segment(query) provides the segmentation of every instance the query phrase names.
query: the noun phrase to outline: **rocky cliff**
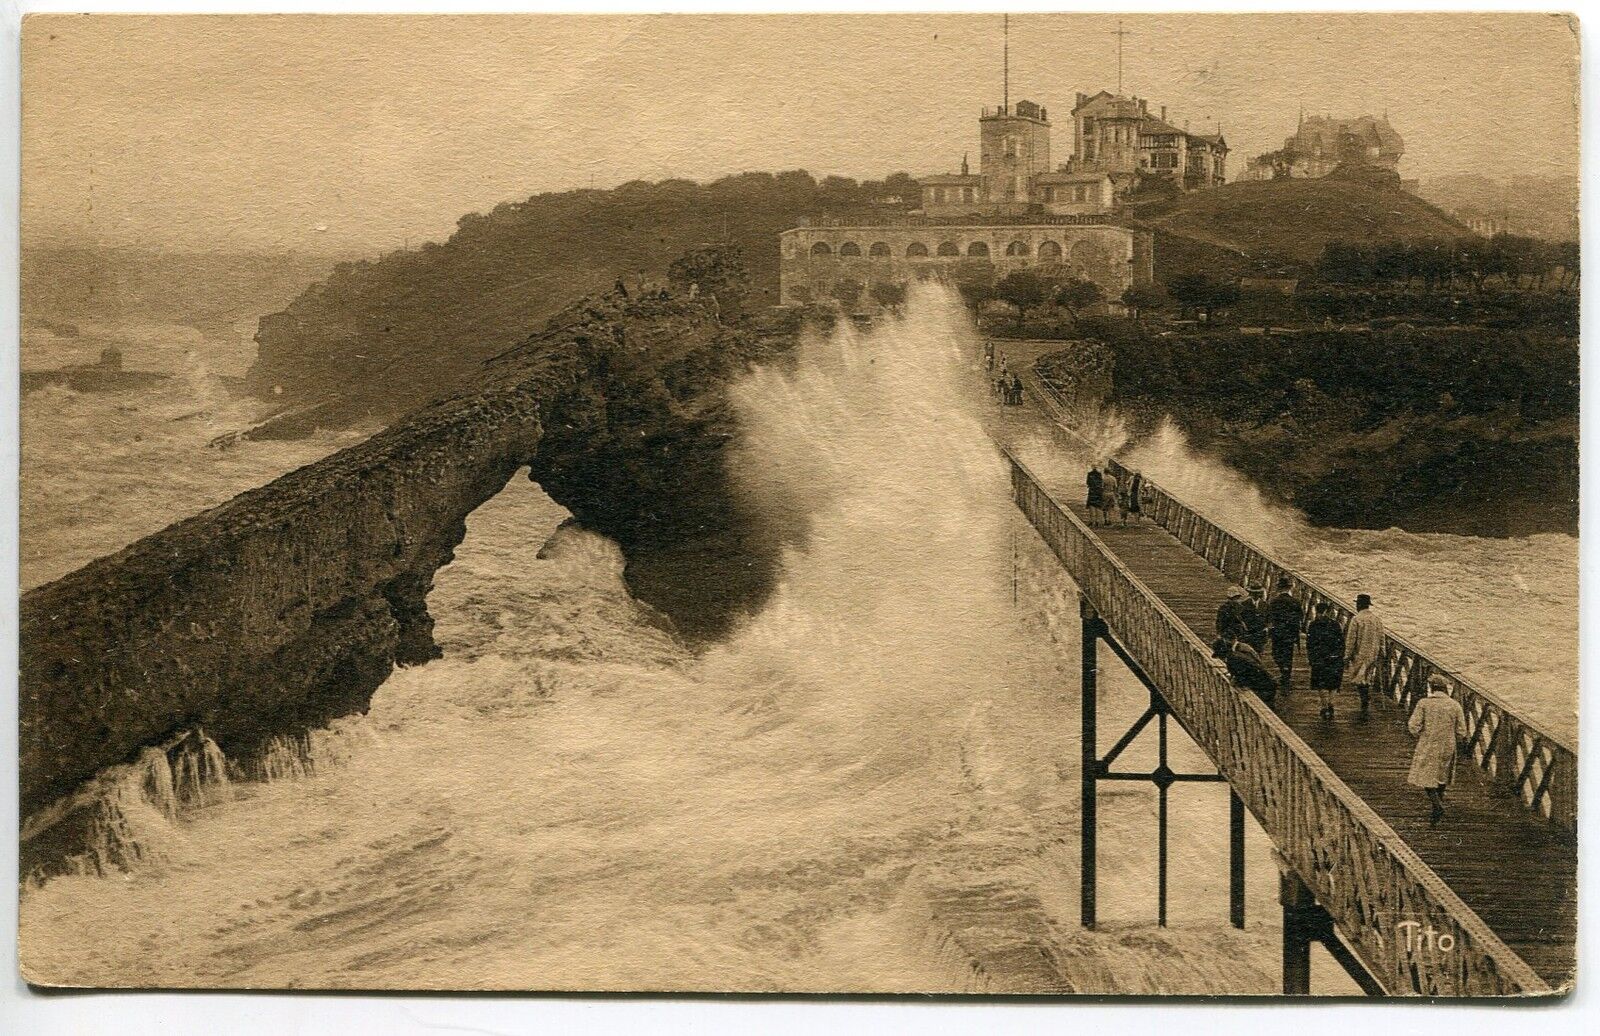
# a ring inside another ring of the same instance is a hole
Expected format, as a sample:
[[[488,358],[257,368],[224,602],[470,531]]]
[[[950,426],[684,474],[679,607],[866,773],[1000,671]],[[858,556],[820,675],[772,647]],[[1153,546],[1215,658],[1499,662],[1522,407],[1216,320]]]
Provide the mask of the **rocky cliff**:
[[[721,457],[733,429],[723,390],[729,378],[774,341],[725,327],[699,302],[602,298],[564,310],[526,343],[485,363],[474,389],[420,410],[366,441],[162,531],[23,596],[21,611],[21,801],[25,817],[96,774],[184,731],[202,727],[232,759],[246,758],[271,740],[361,709],[394,666],[422,663],[437,655],[426,598],[435,574],[465,536],[465,518],[522,468],[586,525],[617,539],[628,555],[635,592],[695,635],[718,631],[767,589],[771,557],[728,484]]]

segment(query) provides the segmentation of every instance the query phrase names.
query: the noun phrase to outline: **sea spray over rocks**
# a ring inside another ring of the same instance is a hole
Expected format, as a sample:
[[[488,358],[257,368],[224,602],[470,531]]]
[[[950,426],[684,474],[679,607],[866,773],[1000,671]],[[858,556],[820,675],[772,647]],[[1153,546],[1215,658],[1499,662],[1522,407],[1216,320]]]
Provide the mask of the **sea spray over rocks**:
[[[1261,927],[1235,934],[1225,926],[1225,802],[1210,790],[1189,791],[1173,806],[1193,861],[1173,891],[1171,932],[1152,931],[1151,799],[1138,789],[1115,789],[1102,811],[1102,933],[1076,927],[1076,591],[1009,503],[1004,465],[984,436],[987,400],[966,315],[936,288],[914,294],[904,320],[808,341],[785,370],[758,372],[734,391],[745,433],[731,469],[750,504],[805,519],[785,545],[771,602],[702,654],[689,651],[627,593],[621,553],[519,477],[468,518],[466,536],[428,598],[444,658],[390,675],[365,716],[338,721],[334,737],[286,747],[280,780],[237,784],[231,798],[165,821],[164,862],[114,879],[62,876],[24,893],[23,960],[31,975],[114,984],[120,974],[169,985],[571,989],[1267,991],[1274,987],[1275,933]],[[1138,715],[1146,700],[1135,680],[1108,667],[1101,675],[1106,725]],[[1272,902],[1271,866],[1252,843],[1251,903]],[[218,847],[252,867],[226,867]]]

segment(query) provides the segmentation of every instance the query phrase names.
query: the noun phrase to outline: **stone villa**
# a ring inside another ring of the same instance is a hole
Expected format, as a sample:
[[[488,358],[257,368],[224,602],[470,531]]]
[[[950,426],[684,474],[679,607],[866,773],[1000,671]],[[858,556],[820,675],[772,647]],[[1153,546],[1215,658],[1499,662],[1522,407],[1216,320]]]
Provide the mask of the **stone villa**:
[[[1405,149],[1402,139],[1386,119],[1365,115],[1358,118],[1336,119],[1326,115],[1307,118],[1302,115],[1295,134],[1287,138],[1282,149],[1259,156],[1248,163],[1242,178],[1248,180],[1265,180],[1279,178],[1317,178],[1325,176],[1341,165],[1348,164],[1395,172]]]
[[[1112,96],[1103,92],[1090,99],[1082,95],[1074,117],[1074,153],[1067,163],[1051,168],[1051,124],[1046,107],[1026,100],[981,111],[979,119],[979,169],[975,174],[964,156],[960,172],[922,177],[921,208],[897,218],[817,218],[780,235],[780,303],[787,305],[844,297],[858,310],[872,310],[872,285],[946,276],[962,263],[988,262],[997,278],[1021,267],[1060,263],[1072,275],[1099,283],[1108,301],[1118,299],[1127,288],[1153,279],[1152,234],[1124,223],[1116,211],[1141,171],[1171,178],[1182,186],[1209,186],[1223,181],[1226,147],[1221,138],[1194,138],[1175,130],[1183,139],[1171,142],[1167,124],[1147,117],[1143,101],[1126,102],[1140,115],[1127,121],[1102,101]],[[1118,147],[1123,131],[1133,133],[1134,151],[1125,154]],[[1151,158],[1178,155],[1175,167]]]

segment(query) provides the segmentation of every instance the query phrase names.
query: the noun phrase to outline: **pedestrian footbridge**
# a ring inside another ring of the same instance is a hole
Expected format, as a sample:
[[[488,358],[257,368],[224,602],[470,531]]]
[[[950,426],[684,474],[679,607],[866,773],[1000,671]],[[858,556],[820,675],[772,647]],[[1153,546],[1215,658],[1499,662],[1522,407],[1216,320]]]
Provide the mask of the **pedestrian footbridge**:
[[[1272,707],[1235,687],[1209,648],[1216,608],[1231,583],[1270,585],[1284,575],[1307,610],[1326,601],[1341,624],[1354,612],[1348,604],[1217,525],[1148,479],[1147,521],[1125,528],[1087,525],[1081,485],[1049,485],[1010,453],[1014,499],[1081,590],[1083,617],[1083,923],[1094,925],[1096,786],[1106,780],[1148,780],[1160,790],[1160,917],[1165,923],[1166,795],[1172,782],[1225,779],[1233,792],[1233,922],[1243,925],[1243,810],[1248,808],[1273,842],[1282,872],[1285,992],[1309,992],[1309,944],[1321,941],[1369,993],[1460,996],[1551,994],[1571,986],[1576,934],[1576,760],[1574,747],[1518,715],[1512,706],[1391,633],[1383,644],[1381,685],[1367,723],[1343,706],[1333,722],[1320,719],[1306,664],[1296,666],[1294,686]],[[1405,780],[1413,743],[1405,727],[1408,711],[1435,672],[1447,677],[1470,722],[1469,748],[1449,793],[1450,816],[1431,828],[1425,797]],[[1097,646],[1103,641],[1151,689],[1151,710],[1101,755],[1095,712]],[[1168,718],[1180,725],[1214,763],[1218,774],[1177,774],[1165,766]],[[1158,766],[1147,774],[1118,771],[1117,756],[1151,723],[1158,724],[1163,747]],[[1028,377],[1029,394],[1048,412],[1058,405],[1035,378]]]

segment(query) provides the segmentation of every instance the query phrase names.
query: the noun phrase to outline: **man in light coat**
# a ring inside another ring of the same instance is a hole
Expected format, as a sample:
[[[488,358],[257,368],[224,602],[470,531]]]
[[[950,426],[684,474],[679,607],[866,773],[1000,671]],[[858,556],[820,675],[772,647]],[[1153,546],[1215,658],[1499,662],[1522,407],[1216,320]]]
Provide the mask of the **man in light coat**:
[[[1348,623],[1345,633],[1345,679],[1354,685],[1359,696],[1360,709],[1359,716],[1361,720],[1367,719],[1371,686],[1379,677],[1379,666],[1385,634],[1383,623],[1373,609],[1370,596],[1364,593],[1357,596],[1355,614]]]
[[[1444,794],[1453,777],[1458,746],[1469,731],[1462,706],[1449,694],[1449,682],[1443,675],[1435,673],[1428,678],[1428,694],[1416,703],[1408,723],[1409,733],[1418,738],[1408,775],[1408,783],[1424,789],[1431,805],[1430,824],[1437,825],[1444,815]]]

